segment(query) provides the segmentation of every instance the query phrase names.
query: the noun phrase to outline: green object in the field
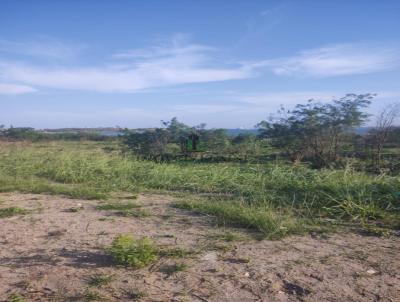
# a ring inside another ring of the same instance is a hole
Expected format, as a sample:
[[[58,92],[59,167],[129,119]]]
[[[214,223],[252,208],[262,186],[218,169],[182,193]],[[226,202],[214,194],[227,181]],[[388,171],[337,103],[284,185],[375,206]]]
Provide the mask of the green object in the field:
[[[190,134],[186,140],[186,150],[190,152],[197,151],[198,151],[199,136],[195,134]]]

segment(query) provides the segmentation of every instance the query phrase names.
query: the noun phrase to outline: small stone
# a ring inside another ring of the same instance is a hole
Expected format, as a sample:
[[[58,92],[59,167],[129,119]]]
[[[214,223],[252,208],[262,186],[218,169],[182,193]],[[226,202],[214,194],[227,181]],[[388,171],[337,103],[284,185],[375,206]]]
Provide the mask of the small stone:
[[[377,273],[378,272],[373,269],[369,269],[368,271],[367,269],[367,272],[369,275],[373,275]]]
[[[249,272],[246,272],[244,275],[245,277],[249,277],[250,276]]]

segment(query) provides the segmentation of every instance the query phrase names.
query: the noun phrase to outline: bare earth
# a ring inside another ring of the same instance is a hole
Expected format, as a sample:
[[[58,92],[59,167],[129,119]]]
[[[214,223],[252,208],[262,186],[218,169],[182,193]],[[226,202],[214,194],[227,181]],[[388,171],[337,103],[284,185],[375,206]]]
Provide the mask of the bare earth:
[[[99,211],[94,208],[101,201],[74,200],[54,196],[10,193],[0,195],[0,208],[15,206],[34,210],[26,215],[0,219],[0,301],[6,301],[13,292],[24,296],[27,301],[83,301],[90,299],[90,293],[98,293],[107,301],[246,301],[400,301],[400,237],[381,238],[347,234],[316,236],[291,237],[280,241],[258,241],[243,230],[216,228],[211,217],[194,215],[171,207],[172,197],[159,195],[141,194],[136,201],[150,212],[152,216],[140,218],[116,216],[112,211]],[[122,233],[132,234],[137,238],[148,236],[159,246],[180,247],[201,252],[186,258],[181,259],[160,257],[153,265],[137,270],[114,265],[104,251],[115,236]],[[89,284],[90,277],[98,274],[113,275],[110,283],[97,287]],[[242,241],[225,242],[216,236],[227,230],[242,234]],[[170,268],[176,263],[186,263],[187,269],[172,274]],[[81,211],[73,212],[67,210],[81,207]]]

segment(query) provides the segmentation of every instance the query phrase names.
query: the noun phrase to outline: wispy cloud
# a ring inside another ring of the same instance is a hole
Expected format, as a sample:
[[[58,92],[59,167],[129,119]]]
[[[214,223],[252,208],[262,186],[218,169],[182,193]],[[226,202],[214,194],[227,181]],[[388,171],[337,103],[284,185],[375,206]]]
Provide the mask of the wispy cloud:
[[[116,92],[131,93],[153,88],[173,86],[182,84],[201,83],[244,79],[257,76],[270,71],[279,76],[326,77],[379,72],[400,67],[400,48],[393,46],[358,44],[340,44],[303,51],[294,56],[272,59],[261,60],[256,62],[224,62],[221,58],[217,59],[219,53],[218,49],[205,45],[190,43],[187,38],[177,35],[167,42],[145,49],[134,49],[117,52],[110,56],[112,60],[106,60],[101,64],[90,66],[83,66],[67,64],[61,60],[55,64],[53,59],[74,54],[78,48],[56,43],[43,44],[37,43],[20,43],[0,40],[0,52],[12,52],[44,56],[40,61],[25,60],[18,58],[0,58],[0,81],[16,87],[26,87],[15,92],[25,93],[44,88],[93,91],[100,92]],[[276,95],[264,96],[264,99],[273,99]]]
[[[27,56],[39,57],[49,59],[54,59],[63,60],[71,58],[76,56],[86,47],[80,44],[76,45],[67,44],[52,38],[46,37],[40,37],[36,39],[31,41],[24,41],[24,42],[5,39],[0,39],[0,53],[6,53]]]
[[[400,65],[400,48],[396,46],[379,45],[363,43],[364,44],[339,44],[303,51],[294,56],[269,60],[257,64],[260,66],[271,68],[274,73],[278,75],[293,76],[303,76],[326,77],[346,75],[373,73],[398,68]]]
[[[210,54],[212,48],[201,45],[173,41],[168,45],[153,47],[148,50],[134,50],[116,53],[113,57],[124,61],[110,62],[101,66],[85,67],[69,67],[62,65],[53,66],[53,65],[27,63],[19,61],[0,61],[0,79],[5,77],[6,81],[23,83],[29,85],[59,89],[86,90],[105,92],[134,92],[149,88],[191,83],[198,83],[242,79],[251,76],[251,71],[239,64],[231,65],[215,62]]]
[[[0,83],[0,95],[17,95],[22,94],[35,92],[36,90],[35,88],[28,86],[24,85],[12,84],[4,83]]]

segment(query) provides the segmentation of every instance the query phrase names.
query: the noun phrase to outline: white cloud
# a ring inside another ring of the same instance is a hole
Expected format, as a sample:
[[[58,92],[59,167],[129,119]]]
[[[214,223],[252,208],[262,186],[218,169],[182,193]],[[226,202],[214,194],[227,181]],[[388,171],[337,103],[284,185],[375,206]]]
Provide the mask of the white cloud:
[[[330,46],[303,51],[294,56],[263,61],[255,64],[255,66],[270,68],[276,75],[326,77],[346,75],[371,73],[394,69],[400,67],[400,50],[398,46],[390,46],[371,44],[338,44]]]
[[[5,83],[0,83],[0,96],[1,94],[6,95],[16,95],[34,92],[36,91],[36,89],[32,87],[24,85],[13,84]]]
[[[395,47],[377,47],[373,45],[361,44],[342,44],[304,51],[295,56],[252,62],[237,62],[233,64],[226,64],[221,60],[215,59],[218,53],[217,49],[204,45],[189,43],[185,37],[178,35],[173,37],[171,41],[146,49],[136,49],[115,53],[111,60],[99,65],[95,65],[86,67],[63,64],[54,64],[53,59],[74,54],[77,48],[66,46],[61,43],[20,43],[0,40],[0,51],[6,51],[36,55],[40,54],[49,59],[38,62],[0,59],[0,81],[10,83],[17,83],[33,89],[45,88],[105,92],[115,92],[132,93],[152,88],[163,87],[192,83],[200,83],[243,79],[255,76],[269,70],[278,75],[324,77],[377,72],[397,68],[400,64],[400,49]],[[277,95],[249,96],[248,100],[261,99],[272,100]],[[279,98],[291,98],[294,96],[280,95]],[[304,97],[297,94],[296,98]]]
[[[56,66],[43,64],[37,65],[20,62],[0,62],[0,77],[10,81],[20,82],[29,85],[58,89],[87,90],[103,92],[134,92],[149,88],[191,83],[212,82],[247,78],[251,76],[251,71],[242,65],[230,66],[215,62],[210,54],[212,48],[195,44],[185,44],[181,41],[174,41],[170,45],[150,48],[147,52],[143,50],[139,51],[135,50],[116,54],[114,58],[123,59],[123,62],[112,62],[103,66],[83,67],[69,67],[61,65]]]
[[[59,59],[63,60],[77,56],[82,50],[86,46],[80,45],[72,45],[66,44],[55,39],[46,37],[41,37],[33,41],[27,41],[23,42],[3,39],[0,39],[0,52],[5,53],[21,55],[37,57],[40,57],[48,59]]]

